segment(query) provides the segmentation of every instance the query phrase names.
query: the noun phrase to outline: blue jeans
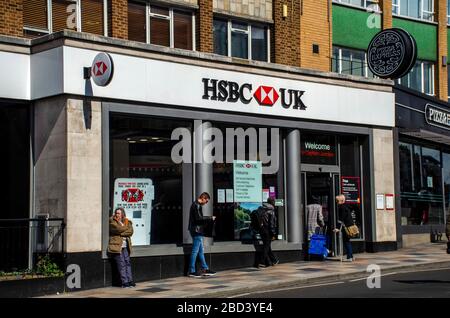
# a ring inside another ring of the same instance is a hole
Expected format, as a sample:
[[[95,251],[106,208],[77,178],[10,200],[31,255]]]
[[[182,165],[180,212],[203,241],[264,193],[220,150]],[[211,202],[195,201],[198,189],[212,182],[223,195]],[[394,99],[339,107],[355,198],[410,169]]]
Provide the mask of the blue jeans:
[[[118,270],[121,278],[122,285],[127,284],[133,281],[131,271],[131,263],[129,253],[127,248],[122,248],[122,250],[120,254],[116,254],[114,257],[115,261],[116,261]]]
[[[350,239],[347,235],[345,231],[343,233],[343,244],[346,251],[347,257],[347,259],[353,258],[352,247],[352,245]]]
[[[208,268],[207,264],[206,263],[204,255],[203,240],[203,236],[201,235],[197,234],[193,235],[193,242],[192,251],[190,259],[189,273],[196,272],[196,268],[195,268],[197,256],[197,254],[200,260],[202,269],[207,270]]]

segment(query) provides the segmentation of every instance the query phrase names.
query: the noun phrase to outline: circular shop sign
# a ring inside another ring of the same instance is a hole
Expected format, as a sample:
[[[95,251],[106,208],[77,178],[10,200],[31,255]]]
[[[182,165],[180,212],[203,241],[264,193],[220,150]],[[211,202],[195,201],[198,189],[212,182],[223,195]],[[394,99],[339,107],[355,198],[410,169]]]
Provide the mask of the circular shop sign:
[[[93,80],[96,85],[100,86],[104,86],[108,85],[111,80],[113,76],[113,62],[111,57],[106,53],[98,53],[94,59],[91,69],[91,75]]]
[[[417,47],[415,39],[407,32],[405,30],[397,28],[383,30],[377,33],[370,43],[367,50],[368,65],[373,74],[381,78],[389,78],[393,79],[400,78],[407,74],[414,65],[417,58]]]

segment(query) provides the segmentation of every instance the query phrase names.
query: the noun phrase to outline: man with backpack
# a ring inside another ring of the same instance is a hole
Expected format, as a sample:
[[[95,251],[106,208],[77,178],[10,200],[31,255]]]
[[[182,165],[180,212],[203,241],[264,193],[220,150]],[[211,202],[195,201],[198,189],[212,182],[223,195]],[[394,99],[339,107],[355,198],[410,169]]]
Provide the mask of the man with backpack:
[[[274,209],[274,199],[269,197],[268,201],[251,213],[251,226],[255,234],[255,256],[254,267],[258,268],[271,266],[278,263],[279,261],[274,255],[271,249],[271,241],[276,235],[277,230],[276,221],[276,217]]]

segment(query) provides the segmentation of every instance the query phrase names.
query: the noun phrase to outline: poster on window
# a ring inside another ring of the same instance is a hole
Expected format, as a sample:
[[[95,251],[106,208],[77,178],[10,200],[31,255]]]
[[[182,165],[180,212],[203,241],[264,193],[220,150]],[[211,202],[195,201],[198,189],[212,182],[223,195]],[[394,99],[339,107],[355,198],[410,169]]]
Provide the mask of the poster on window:
[[[154,199],[154,187],[151,179],[125,178],[117,178],[114,183],[114,202],[113,210],[120,207],[125,210],[127,218],[133,222],[134,233],[132,239],[133,245],[150,245],[151,225],[151,214],[152,202]]]
[[[358,177],[346,176],[342,176],[341,179],[341,191],[345,196],[347,204],[348,203],[360,204],[361,203],[360,194],[360,178]]]
[[[234,197],[235,202],[243,203],[244,202],[255,202],[262,203],[262,166],[260,161],[246,161],[234,160],[233,163]]]

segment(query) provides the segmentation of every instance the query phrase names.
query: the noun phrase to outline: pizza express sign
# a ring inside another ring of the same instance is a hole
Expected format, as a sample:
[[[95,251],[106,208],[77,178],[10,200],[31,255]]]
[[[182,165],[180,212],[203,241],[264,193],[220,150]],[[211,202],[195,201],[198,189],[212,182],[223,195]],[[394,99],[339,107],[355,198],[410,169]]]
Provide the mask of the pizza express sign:
[[[417,47],[415,39],[407,32],[402,29],[394,28],[392,29],[387,29],[380,32],[371,40],[367,50],[367,57],[369,69],[377,76],[381,78],[389,78],[393,79],[400,78],[407,74],[414,65],[417,58]]]
[[[249,104],[254,98],[258,103],[259,105],[272,107],[279,101],[282,107],[287,109],[292,107],[293,109],[304,110],[307,108],[302,99],[305,91],[282,88],[277,89],[276,87],[260,85],[257,87],[249,83],[239,84],[237,82],[207,78],[203,78],[202,80],[204,88],[203,99],[217,101],[234,103],[239,101],[244,104]]]
[[[429,104],[428,103],[425,107],[425,112],[426,122],[431,125],[450,130],[450,114],[449,110],[446,110],[442,108]]]

